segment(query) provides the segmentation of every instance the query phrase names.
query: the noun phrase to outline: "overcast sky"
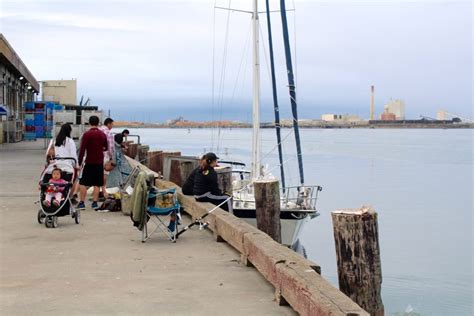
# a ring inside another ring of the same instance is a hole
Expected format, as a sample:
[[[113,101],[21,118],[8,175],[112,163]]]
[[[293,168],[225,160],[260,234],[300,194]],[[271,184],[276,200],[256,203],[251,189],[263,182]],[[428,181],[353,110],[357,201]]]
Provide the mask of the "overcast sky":
[[[224,118],[250,120],[251,80],[250,15],[236,12],[229,14],[223,10],[214,10],[215,0],[177,1],[74,0],[64,1],[40,0],[0,0],[1,31],[38,80],[78,78],[78,96],[90,97],[94,104],[110,110],[118,118],[160,120],[181,115],[191,119]],[[288,12],[291,42],[297,73],[297,91],[301,117],[318,118],[323,113],[354,113],[368,117],[370,84],[375,84],[377,113],[390,98],[399,98],[405,100],[408,116],[415,118],[422,114],[433,117],[442,108],[462,116],[472,116],[473,107],[472,100],[472,23],[473,9],[471,0],[450,1],[419,0],[337,1],[287,0],[287,7],[297,10]],[[272,13],[280,104],[285,109],[289,108],[280,15]],[[271,119],[271,99],[267,58],[266,17],[262,15],[261,63],[263,118]],[[251,10],[253,1],[233,1],[232,8]],[[224,76],[222,70],[226,33],[228,42]],[[229,7],[229,0],[217,0],[217,6]],[[272,9],[279,9],[279,1],[272,0]],[[213,68],[215,101],[212,107]],[[127,116],[126,106],[133,106],[134,110]],[[261,0],[260,5],[263,11],[265,1]]]

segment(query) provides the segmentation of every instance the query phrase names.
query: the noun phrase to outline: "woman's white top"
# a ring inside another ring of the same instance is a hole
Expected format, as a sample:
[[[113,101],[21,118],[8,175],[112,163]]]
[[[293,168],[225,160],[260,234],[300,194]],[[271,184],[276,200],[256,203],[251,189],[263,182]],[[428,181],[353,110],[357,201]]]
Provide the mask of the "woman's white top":
[[[57,164],[62,164],[66,163],[73,167],[73,168],[76,167],[77,161],[78,161],[76,145],[72,138],[66,137],[66,140],[64,145],[54,147],[56,157],[70,157],[76,159],[76,164],[71,160],[59,160],[58,159]],[[54,143],[56,139],[54,139],[50,141],[46,154],[47,154],[50,148]]]

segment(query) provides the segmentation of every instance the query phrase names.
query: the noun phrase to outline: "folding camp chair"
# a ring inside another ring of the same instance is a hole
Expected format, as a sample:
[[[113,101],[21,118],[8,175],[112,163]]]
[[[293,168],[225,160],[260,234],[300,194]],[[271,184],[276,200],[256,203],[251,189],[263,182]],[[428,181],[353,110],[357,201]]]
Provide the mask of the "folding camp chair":
[[[176,189],[159,190],[155,187],[151,187],[148,192],[147,197],[147,201],[148,201],[144,217],[142,233],[142,242],[146,242],[155,232],[160,231],[166,235],[171,242],[176,242],[177,239],[178,225],[181,219],[180,210],[180,205],[177,196]],[[148,225],[152,222],[157,226],[148,234]],[[174,217],[174,221],[170,221],[169,225],[165,224],[165,217]]]

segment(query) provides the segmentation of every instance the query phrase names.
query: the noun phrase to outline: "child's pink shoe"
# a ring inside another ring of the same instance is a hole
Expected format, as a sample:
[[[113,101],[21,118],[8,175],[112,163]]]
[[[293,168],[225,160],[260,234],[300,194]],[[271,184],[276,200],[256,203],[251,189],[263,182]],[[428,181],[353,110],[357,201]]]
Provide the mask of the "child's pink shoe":
[[[53,201],[54,206],[59,207],[60,205],[60,201],[56,200]]]
[[[50,201],[46,200],[44,200],[43,203],[44,206],[49,207],[50,207],[51,204]]]

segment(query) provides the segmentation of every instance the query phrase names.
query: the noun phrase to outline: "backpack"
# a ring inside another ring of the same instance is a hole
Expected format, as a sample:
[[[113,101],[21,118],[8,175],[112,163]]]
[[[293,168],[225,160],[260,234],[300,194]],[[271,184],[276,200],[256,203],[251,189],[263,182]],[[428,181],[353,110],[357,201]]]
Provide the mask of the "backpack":
[[[120,212],[121,210],[121,201],[120,199],[116,199],[112,197],[110,197],[106,199],[99,208],[99,210],[104,210],[106,209],[110,211],[111,212]]]

